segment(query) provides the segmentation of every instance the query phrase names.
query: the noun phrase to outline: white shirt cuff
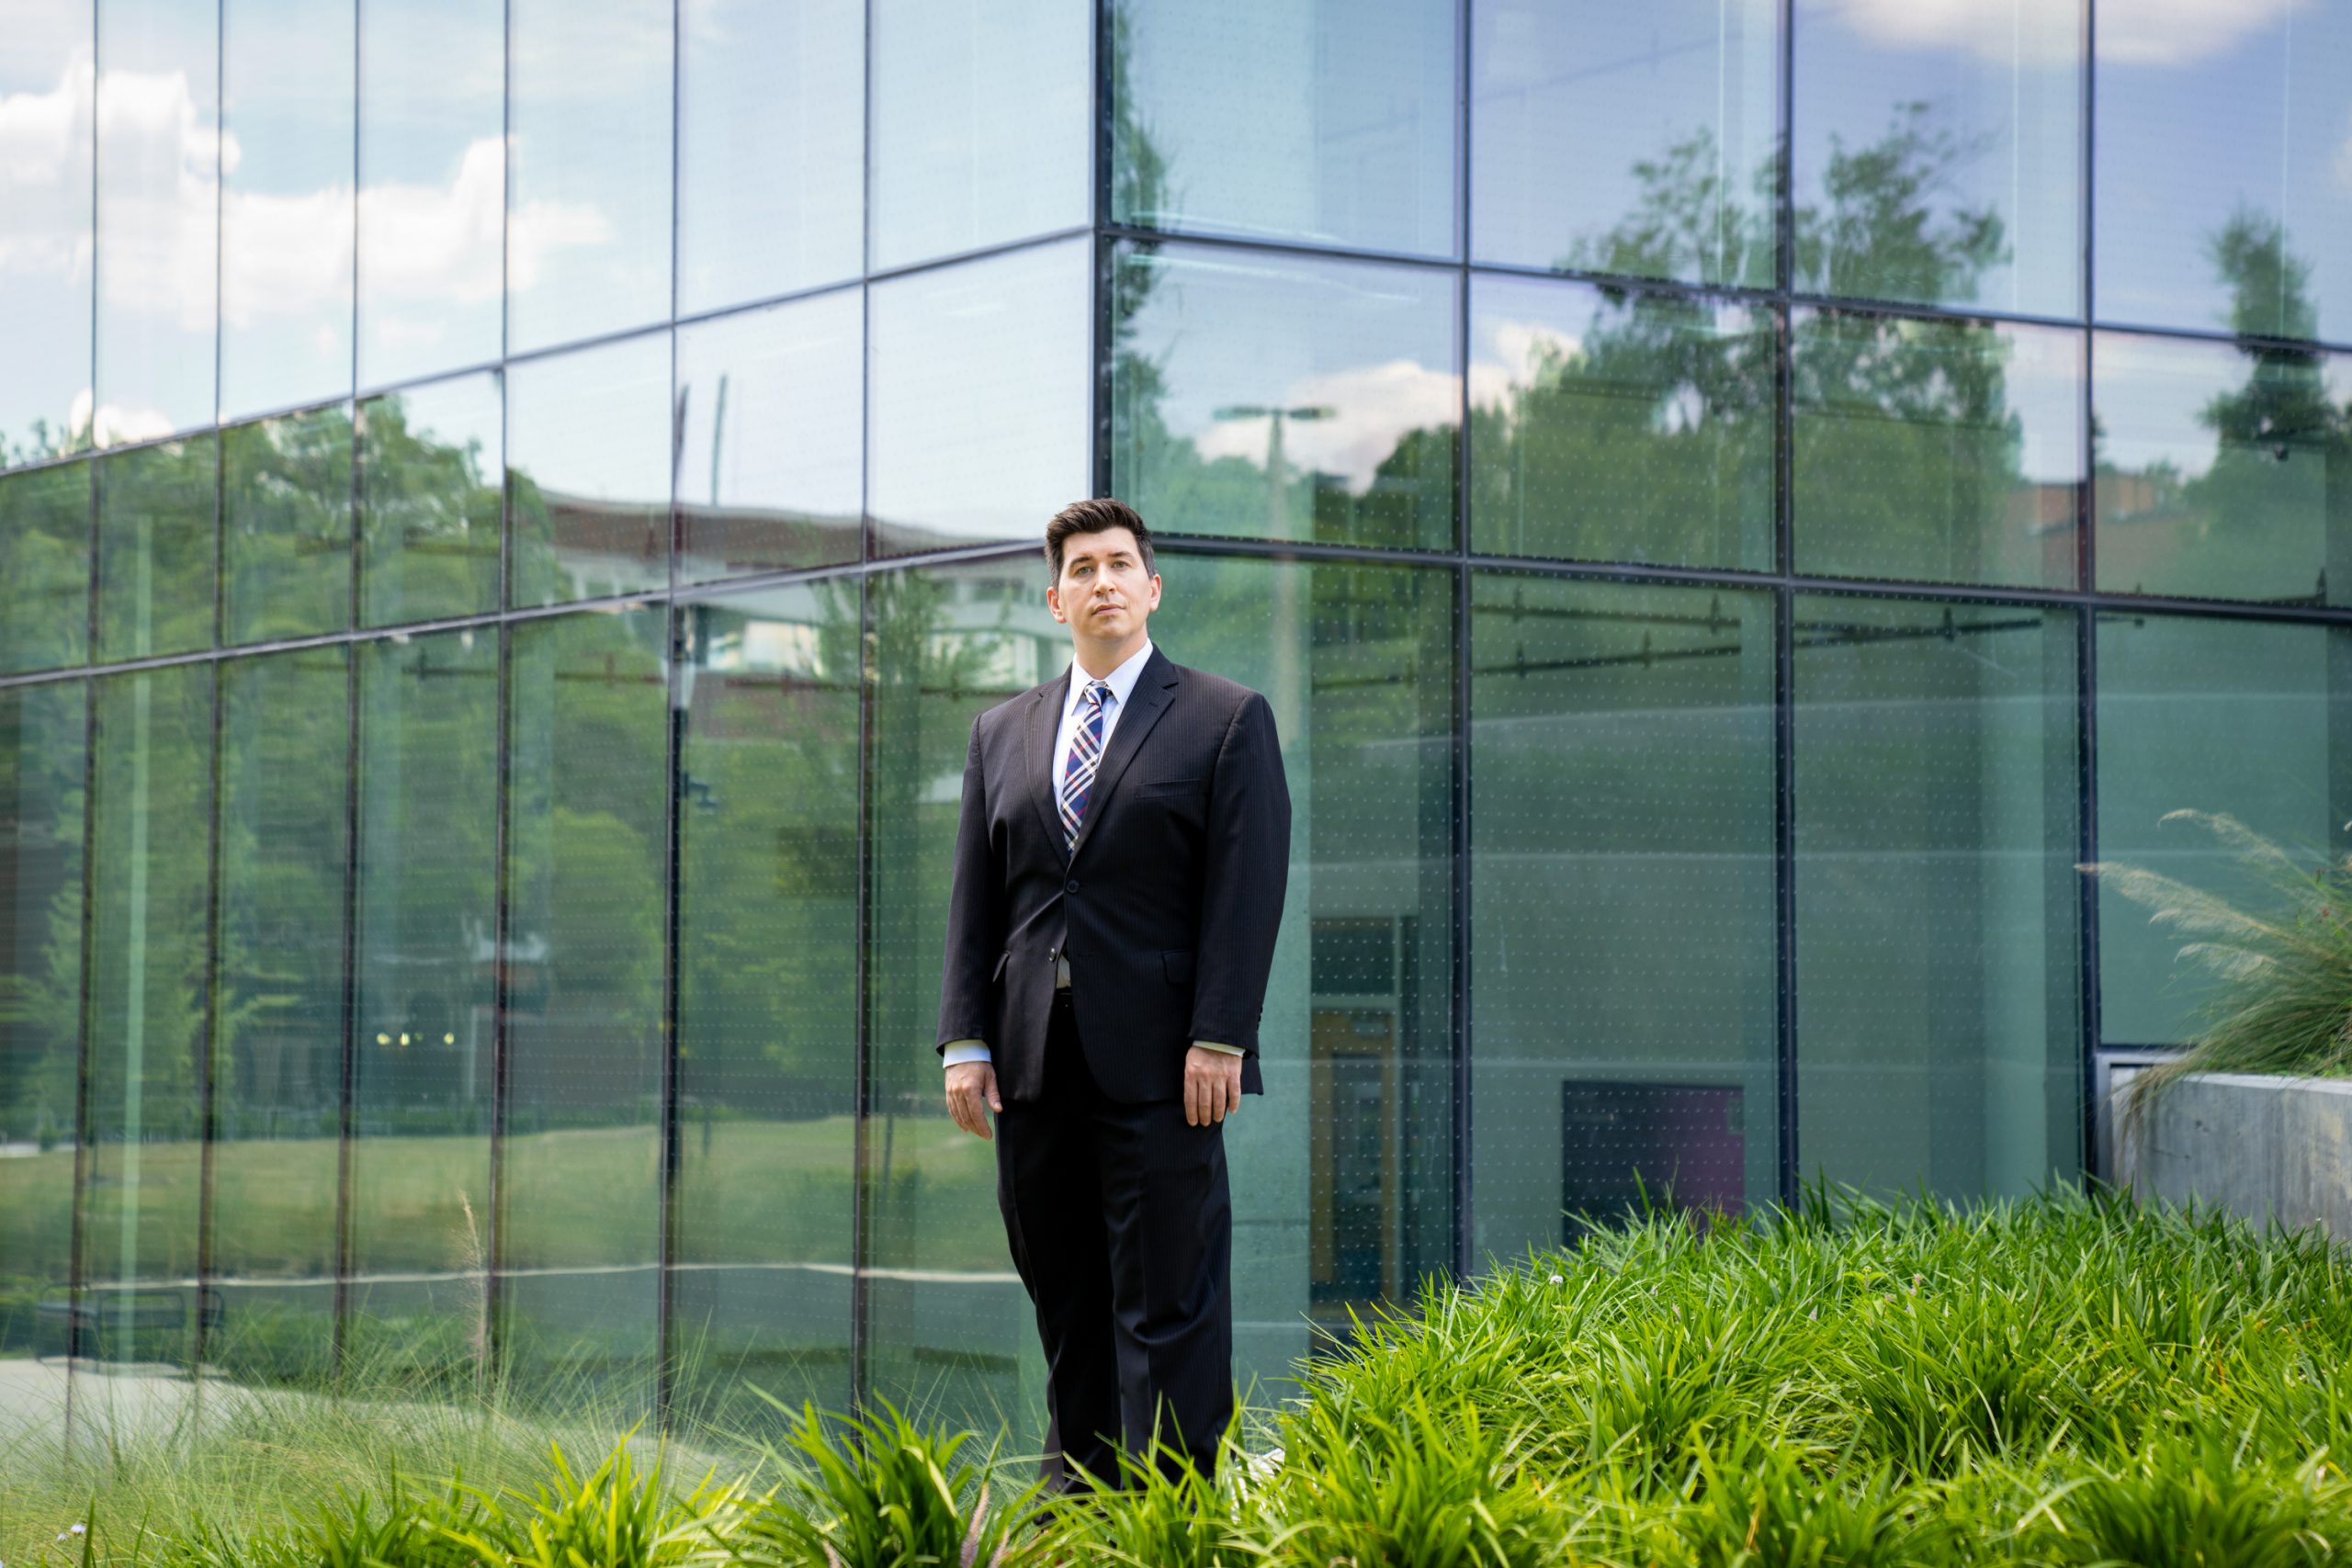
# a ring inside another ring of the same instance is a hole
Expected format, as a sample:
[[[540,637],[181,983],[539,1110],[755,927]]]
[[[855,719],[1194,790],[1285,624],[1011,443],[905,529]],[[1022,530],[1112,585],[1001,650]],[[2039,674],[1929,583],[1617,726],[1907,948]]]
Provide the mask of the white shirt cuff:
[[[1198,1047],[1224,1054],[1239,1056],[1248,1055],[1242,1048],[1224,1043],[1195,1040],[1193,1043]]]
[[[943,1069],[968,1062],[990,1063],[993,1059],[989,1048],[985,1042],[976,1039],[951,1041],[942,1048]]]

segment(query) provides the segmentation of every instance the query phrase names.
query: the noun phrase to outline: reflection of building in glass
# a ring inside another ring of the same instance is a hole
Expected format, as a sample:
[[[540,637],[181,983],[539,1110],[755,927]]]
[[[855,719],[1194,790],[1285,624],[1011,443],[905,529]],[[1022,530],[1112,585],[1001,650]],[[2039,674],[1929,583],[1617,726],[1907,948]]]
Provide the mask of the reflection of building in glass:
[[[2125,857],[2198,881],[2219,868],[2160,818],[2194,807],[2335,855],[2352,845],[2352,231],[2337,182],[2352,20],[2251,6],[2154,28],[2150,7],[2001,5],[1380,0],[1348,6],[1027,0],[956,11],[920,0],[67,0],[19,19],[0,62],[0,1351],[82,1374],[131,1362],[267,1382],[371,1371],[757,1414],[743,1384],[840,1407],[858,1390],[1026,1421],[1044,1378],[995,1208],[990,1149],[951,1132],[931,1044],[946,859],[973,716],[1063,668],[1035,535],[1075,495],[1123,494],[1161,532],[1162,647],[1269,694],[1296,807],[1291,894],[1265,1019],[1267,1093],[1235,1122],[1237,1372],[1264,1377],[1374,1303],[1659,1203],[1709,1224],[1823,1180],[1973,1197],[2077,1176],[2091,1054],[2177,1043],[2195,1022],[2163,937],[2093,897],[2073,867]]]

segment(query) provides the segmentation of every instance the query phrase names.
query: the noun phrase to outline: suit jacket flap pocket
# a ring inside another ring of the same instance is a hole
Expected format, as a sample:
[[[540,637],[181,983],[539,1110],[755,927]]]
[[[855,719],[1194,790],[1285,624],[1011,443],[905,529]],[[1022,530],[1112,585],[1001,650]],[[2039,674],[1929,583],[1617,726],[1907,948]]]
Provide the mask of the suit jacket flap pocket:
[[[1164,951],[1162,954],[1164,971],[1167,981],[1173,985],[1189,985],[1194,980],[1194,953],[1188,950],[1177,951]]]
[[[1012,956],[1009,951],[1001,955],[991,974],[991,983],[1001,980]]]

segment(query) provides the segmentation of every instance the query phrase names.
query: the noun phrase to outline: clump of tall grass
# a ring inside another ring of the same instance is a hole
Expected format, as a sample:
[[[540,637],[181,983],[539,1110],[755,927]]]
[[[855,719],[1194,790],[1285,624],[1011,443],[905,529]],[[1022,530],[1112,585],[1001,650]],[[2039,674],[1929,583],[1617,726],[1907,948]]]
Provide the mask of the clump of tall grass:
[[[244,1441],[306,1444],[312,1455],[224,1467],[199,1445],[170,1450],[196,1479],[174,1483],[160,1462],[85,1454],[98,1483],[40,1493],[38,1529],[86,1518],[90,1534],[51,1546],[46,1567],[84,1568],[1284,1568],[1655,1564],[1661,1568],[2198,1564],[2290,1568],[2352,1559],[2352,1409],[2338,1371],[2352,1361],[2352,1275],[2324,1236],[2256,1231],[2214,1213],[2142,1209],[2101,1190],[1969,1206],[1815,1192],[1792,1209],[1709,1224],[1654,1212],[1363,1321],[1345,1348],[1304,1366],[1296,1399],[1250,1413],[1210,1480],[1136,1463],[1119,1490],[1048,1501],[1001,1447],[877,1406],[851,1418],[788,1411],[788,1435],[683,1464],[676,1449],[615,1432],[594,1469],[572,1465],[573,1438],[524,1450],[474,1424],[469,1439],[366,1441],[368,1422],[256,1404]],[[232,1472],[248,1484],[300,1480],[266,1501],[206,1490]],[[20,1488],[0,1512],[0,1529],[18,1524]],[[13,1568],[45,1562],[40,1551],[8,1550]],[[361,1457],[329,1462],[322,1449],[340,1441]]]
[[[2127,1092],[2129,1108],[2138,1113],[2165,1085],[2189,1072],[2233,1072],[2327,1076],[2352,1072],[2352,854],[2339,861],[2301,859],[2230,816],[2177,809],[2161,820],[2195,824],[2226,847],[2268,897],[2253,908],[2142,867],[2105,862],[2082,866],[2118,894],[2151,909],[2151,923],[2188,938],[2177,956],[2204,971],[2212,984],[2204,1023],[2183,1053],[2133,1077]]]

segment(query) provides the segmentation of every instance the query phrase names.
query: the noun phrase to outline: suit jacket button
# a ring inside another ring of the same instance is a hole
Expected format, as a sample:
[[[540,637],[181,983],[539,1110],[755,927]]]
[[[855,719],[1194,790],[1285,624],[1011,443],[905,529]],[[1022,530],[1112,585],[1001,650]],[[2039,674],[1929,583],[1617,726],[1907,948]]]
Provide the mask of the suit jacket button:
[[[1080,890],[1080,885],[1077,879],[1069,879],[1066,885],[1066,890],[1069,892],[1074,893]]]

